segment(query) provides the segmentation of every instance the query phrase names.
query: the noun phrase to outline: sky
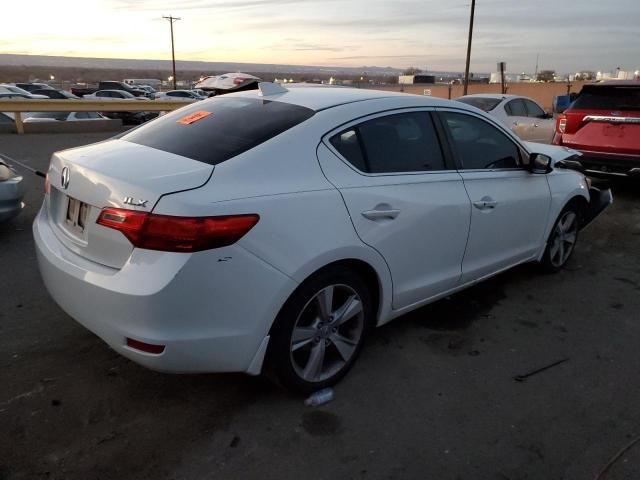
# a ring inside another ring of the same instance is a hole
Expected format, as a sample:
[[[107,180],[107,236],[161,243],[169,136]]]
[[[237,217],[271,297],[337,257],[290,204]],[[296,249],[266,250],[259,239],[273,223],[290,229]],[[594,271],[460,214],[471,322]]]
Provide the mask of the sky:
[[[464,66],[471,0],[102,0],[29,0],[27,13],[21,1],[6,2],[2,9],[0,53],[94,57],[164,59],[170,58],[169,23],[161,17],[170,14],[183,18],[174,25],[177,60],[190,60],[341,66],[389,66],[402,68],[410,66],[436,71],[462,71]],[[471,71],[488,72],[496,70],[496,61],[506,61],[508,72],[533,72],[539,54],[539,69],[551,69],[565,73],[583,70],[637,70],[640,66],[640,0],[477,0],[471,66]]]

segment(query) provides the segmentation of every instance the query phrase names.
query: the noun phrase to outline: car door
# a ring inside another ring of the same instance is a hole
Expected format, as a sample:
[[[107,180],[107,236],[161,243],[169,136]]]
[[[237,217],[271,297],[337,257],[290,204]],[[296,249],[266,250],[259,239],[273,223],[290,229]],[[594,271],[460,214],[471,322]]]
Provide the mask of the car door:
[[[529,99],[522,99],[527,111],[528,116],[533,122],[533,129],[532,138],[530,141],[549,144],[551,142],[555,132],[555,120],[549,115],[536,103]]]
[[[461,177],[453,165],[445,160],[438,135],[430,112],[410,110],[381,114],[357,121],[327,135],[318,149],[319,162],[327,178],[341,193],[357,233],[363,242],[377,250],[387,262],[393,279],[393,308],[401,308],[442,293],[458,285],[461,273],[461,265],[469,229],[470,205]]]
[[[534,134],[533,119],[529,118],[527,112],[525,105],[521,98],[516,98],[507,102],[504,108],[508,118],[507,123],[508,128],[520,138],[527,141],[532,141]]]
[[[462,283],[466,283],[486,276],[521,262],[533,259],[542,244],[550,208],[551,196],[546,175],[530,173],[525,165],[529,161],[523,148],[498,125],[471,112],[464,112],[442,109],[439,113],[472,206],[470,232],[462,267]]]

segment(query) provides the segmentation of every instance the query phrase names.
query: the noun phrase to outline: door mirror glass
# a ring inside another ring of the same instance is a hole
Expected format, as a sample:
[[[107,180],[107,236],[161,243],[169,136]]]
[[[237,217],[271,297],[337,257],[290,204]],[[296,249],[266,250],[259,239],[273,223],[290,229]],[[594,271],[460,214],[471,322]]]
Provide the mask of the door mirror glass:
[[[532,153],[530,156],[529,162],[530,172],[538,174],[545,174],[551,172],[552,168],[552,160],[549,156],[542,154],[536,153]]]

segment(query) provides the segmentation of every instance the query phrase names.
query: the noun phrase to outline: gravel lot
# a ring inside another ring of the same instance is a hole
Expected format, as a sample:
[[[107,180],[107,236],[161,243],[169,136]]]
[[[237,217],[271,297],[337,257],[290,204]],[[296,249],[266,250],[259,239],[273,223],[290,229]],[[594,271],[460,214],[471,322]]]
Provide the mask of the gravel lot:
[[[614,184],[614,205],[583,233],[567,270],[555,275],[541,275],[534,266],[521,266],[473,288],[408,315],[376,331],[354,369],[337,388],[334,402],[316,409],[303,406],[303,401],[257,378],[241,375],[174,376],[151,372],[115,354],[102,341],[75,323],[52,302],[39,279],[30,226],[42,200],[42,179],[26,173],[26,211],[0,230],[0,479],[230,479],[234,478],[377,479],[390,478],[454,480],[592,479],[608,460],[640,433],[640,195],[638,184]],[[52,151],[105,139],[107,134],[0,135],[0,151],[43,170]],[[640,479],[640,443],[619,458],[604,479]],[[519,383],[513,377],[564,358],[570,360]]]

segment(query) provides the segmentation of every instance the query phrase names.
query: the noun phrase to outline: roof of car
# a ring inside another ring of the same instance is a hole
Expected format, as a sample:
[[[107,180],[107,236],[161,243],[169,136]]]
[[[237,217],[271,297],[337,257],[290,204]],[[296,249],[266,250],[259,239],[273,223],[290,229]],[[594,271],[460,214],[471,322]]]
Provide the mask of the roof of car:
[[[310,84],[293,84],[285,86],[286,92],[262,96],[259,90],[251,90],[228,94],[236,96],[254,97],[266,100],[272,100],[299,105],[317,111],[341,105],[361,101],[397,97],[414,97],[423,106],[447,106],[450,101],[428,96],[414,95],[403,93],[377,90]]]
[[[461,98],[475,97],[482,98],[500,99],[523,98],[527,98],[518,95],[506,94],[483,93],[479,93],[477,94],[473,94],[465,95],[462,97],[458,97]]]
[[[638,80],[609,80],[586,84],[584,85],[585,87],[610,86],[640,86],[640,79]]]

